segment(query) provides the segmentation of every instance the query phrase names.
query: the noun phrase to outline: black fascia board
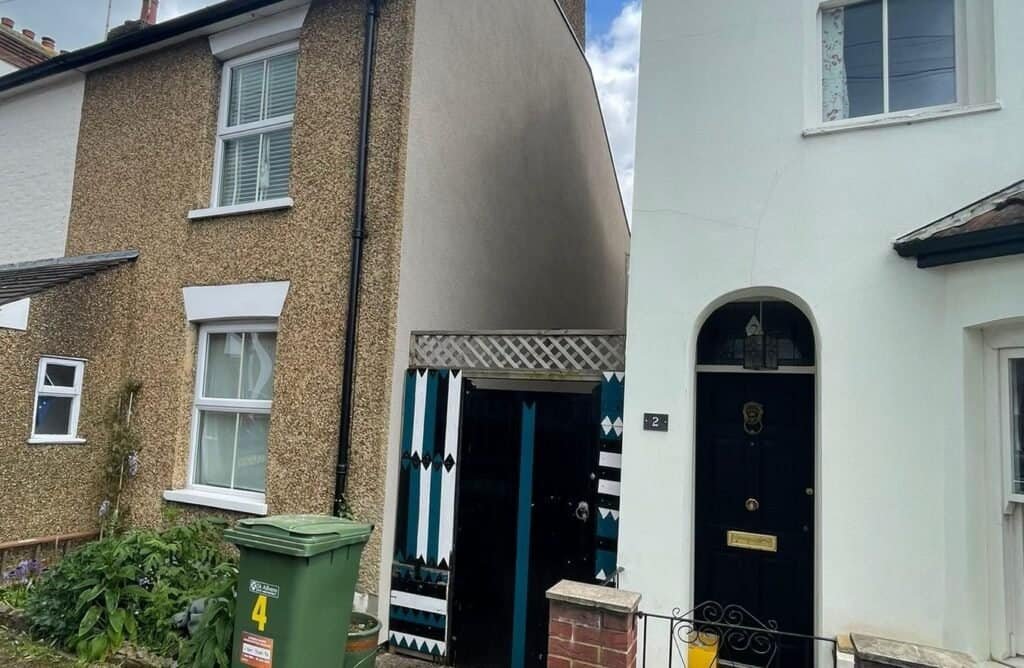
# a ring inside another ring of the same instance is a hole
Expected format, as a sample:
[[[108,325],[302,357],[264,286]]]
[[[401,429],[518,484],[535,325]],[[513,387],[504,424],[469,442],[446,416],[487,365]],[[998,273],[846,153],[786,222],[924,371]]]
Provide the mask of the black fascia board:
[[[277,3],[282,0],[228,0],[165,22],[155,24],[97,44],[56,56],[36,65],[0,77],[0,93],[55,75],[87,66],[98,62],[157,44],[161,42]]]
[[[894,248],[901,257],[916,257],[918,266],[924,268],[940,266],[962,262],[1005,256],[1024,252],[1024,221],[997,228],[949,236],[899,242],[894,244]]]

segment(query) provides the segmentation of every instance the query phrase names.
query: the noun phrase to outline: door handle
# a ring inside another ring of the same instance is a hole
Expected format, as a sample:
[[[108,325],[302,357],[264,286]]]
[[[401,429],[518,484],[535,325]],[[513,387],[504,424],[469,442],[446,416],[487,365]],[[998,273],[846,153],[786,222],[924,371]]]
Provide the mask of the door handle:
[[[578,520],[582,522],[586,522],[589,518],[590,513],[589,504],[584,501],[580,501],[577,506],[575,510],[575,516]]]
[[[754,512],[758,510],[760,505],[758,500],[754,498],[748,498],[744,505],[747,511]]]

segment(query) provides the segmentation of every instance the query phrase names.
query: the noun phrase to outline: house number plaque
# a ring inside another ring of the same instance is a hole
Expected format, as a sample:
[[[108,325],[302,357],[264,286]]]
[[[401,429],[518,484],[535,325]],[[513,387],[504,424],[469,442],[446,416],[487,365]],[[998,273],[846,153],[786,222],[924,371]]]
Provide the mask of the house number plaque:
[[[727,533],[727,546],[742,549],[770,552],[777,552],[778,548],[778,540],[776,535],[763,534],[748,532],[729,530]]]
[[[668,414],[648,413],[644,413],[643,418],[643,429],[650,431],[657,431],[668,432]]]

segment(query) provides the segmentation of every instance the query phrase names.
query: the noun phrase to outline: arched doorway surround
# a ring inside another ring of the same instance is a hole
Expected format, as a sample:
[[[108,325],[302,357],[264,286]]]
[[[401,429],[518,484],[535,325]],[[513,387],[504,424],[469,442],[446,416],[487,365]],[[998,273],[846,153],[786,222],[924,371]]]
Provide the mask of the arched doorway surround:
[[[766,624],[791,633],[813,635],[815,618],[816,414],[815,407],[816,345],[813,327],[804,312],[788,300],[756,296],[730,301],[715,308],[701,326],[697,337],[694,488],[694,603],[714,601],[724,606],[738,605]],[[804,642],[781,647],[781,665],[813,665],[810,649]],[[744,662],[742,654],[722,659]]]

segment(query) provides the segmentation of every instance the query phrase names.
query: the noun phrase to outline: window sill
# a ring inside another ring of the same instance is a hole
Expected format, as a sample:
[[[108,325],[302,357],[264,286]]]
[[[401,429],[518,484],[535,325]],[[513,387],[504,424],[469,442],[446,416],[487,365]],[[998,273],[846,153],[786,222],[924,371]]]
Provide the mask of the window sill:
[[[238,215],[261,212],[289,209],[293,207],[295,201],[290,197],[284,197],[237,205],[212,207],[201,209],[195,209],[188,212],[188,220],[197,220]]]
[[[57,436],[36,436],[28,438],[27,443],[33,445],[80,445],[86,443],[86,439],[77,437]]]
[[[893,113],[884,115],[830,122],[815,127],[807,128],[802,131],[802,137],[811,137],[879,127],[885,127],[911,124],[944,118],[968,115],[993,111],[1002,110],[1002,104],[997,101],[991,103],[972,105],[945,107]]]
[[[182,489],[180,490],[164,490],[163,495],[164,500],[185,504],[206,506],[226,510],[257,515],[267,515],[267,506],[265,502],[257,500],[256,495],[245,497],[228,493],[221,493],[203,490],[191,489]]]

